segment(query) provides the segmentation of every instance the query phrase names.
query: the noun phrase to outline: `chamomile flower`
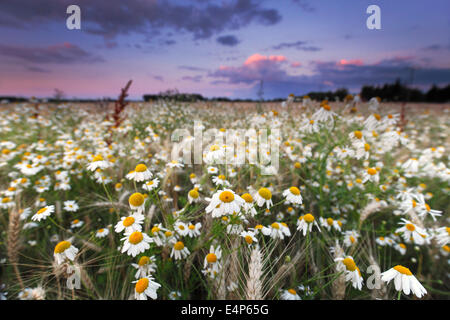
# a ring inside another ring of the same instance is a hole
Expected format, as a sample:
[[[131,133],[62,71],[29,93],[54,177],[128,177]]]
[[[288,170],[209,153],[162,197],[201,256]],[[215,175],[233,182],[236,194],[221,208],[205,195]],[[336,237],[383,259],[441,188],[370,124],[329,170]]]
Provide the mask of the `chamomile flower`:
[[[195,225],[191,223],[188,226],[186,235],[192,238],[195,237],[200,236],[200,230],[201,226],[202,226],[200,222],[197,222]]]
[[[98,155],[94,157],[91,162],[88,166],[87,169],[91,171],[95,171],[98,169],[104,170],[105,169],[111,166],[110,162],[109,161],[105,161],[103,157],[100,155]]]
[[[301,300],[300,296],[298,294],[295,290],[291,288],[292,289],[282,290],[281,291],[281,296],[280,296],[282,300]]]
[[[155,271],[156,269],[155,257],[153,256],[149,257],[150,256],[145,256],[140,257],[137,264],[133,263],[132,264],[132,265],[137,271],[135,275],[136,280],[137,279],[145,277]]]
[[[281,222],[275,222],[270,225],[271,226],[265,227],[263,227],[261,231],[264,235],[272,237],[274,239],[284,239],[285,236],[289,237],[291,234],[289,229],[285,223]]]
[[[350,247],[357,243],[357,239],[359,238],[359,234],[354,230],[349,230],[344,233],[344,244],[346,247]]]
[[[71,224],[71,228],[77,228],[81,227],[84,223],[84,221],[77,219],[76,219],[72,221]]]
[[[51,206],[46,206],[38,210],[31,218],[32,221],[41,221],[43,218],[44,220],[53,213],[55,209],[54,205],[49,205]]]
[[[79,207],[75,200],[68,200],[64,202],[64,210],[70,212],[74,212],[78,211]]]
[[[120,240],[125,240],[121,251],[122,253],[126,252],[129,256],[130,255],[134,257],[139,254],[150,248],[150,244],[153,240],[145,233],[138,231],[132,232],[126,232],[125,237]]]
[[[307,213],[306,215],[300,216],[297,222],[297,229],[301,232],[303,232],[303,236],[306,236],[307,231],[308,232],[312,232],[313,225],[314,226],[320,231],[321,231],[319,226],[313,215],[311,213]]]
[[[219,175],[212,178],[213,183],[217,186],[229,187],[232,185],[225,179],[227,178],[223,175]]]
[[[220,258],[221,260],[222,255],[222,251],[219,245],[215,248],[212,244],[209,251],[209,253],[205,256],[204,263],[204,269],[209,269],[208,272],[210,275],[218,273],[221,267]]]
[[[108,236],[109,232],[109,229],[107,228],[101,228],[97,230],[95,236],[98,238],[103,238],[107,236]]]
[[[283,195],[286,199],[286,203],[289,204],[289,203],[296,204],[302,204],[302,200],[303,200],[299,189],[297,187],[293,186],[288,189],[286,189],[283,193]]]
[[[145,217],[142,214],[138,213],[134,213],[126,217],[122,217],[120,221],[115,225],[115,232],[119,233],[125,230],[126,233],[128,233],[136,231],[141,231],[142,229],[142,225],[144,221]]]
[[[70,241],[61,241],[55,246],[54,251],[54,257],[56,261],[57,264],[61,264],[67,259],[74,261],[75,257],[79,251],[76,247],[72,245]]]
[[[178,241],[173,245],[172,250],[170,256],[175,258],[175,260],[183,259],[187,257],[190,253],[191,252],[187,249],[182,241]]]
[[[142,188],[147,191],[152,191],[152,190],[157,188],[159,184],[159,180],[160,179],[156,178],[152,180],[147,182],[142,185]]]
[[[184,222],[180,221],[176,221],[174,224],[174,230],[181,236],[186,236],[188,232],[188,228],[187,226]]]
[[[193,188],[195,189],[191,189],[188,193],[188,199],[189,203],[194,203],[202,201],[198,191],[198,188]]]
[[[403,291],[404,294],[409,295],[411,292],[419,298],[427,294],[426,290],[414,276],[409,269],[400,265],[398,265],[382,273],[381,274],[381,280],[388,283],[392,280],[394,280],[395,289],[398,291]]]
[[[184,164],[180,162],[177,160],[173,160],[165,165],[169,167],[170,168],[180,168],[184,167]]]
[[[450,227],[441,227],[436,230],[437,231],[436,235],[436,239],[439,245],[441,246],[448,245],[446,244],[450,243]]]
[[[244,205],[243,203],[242,211],[246,214],[252,217],[254,217],[257,213],[253,203],[253,197],[248,193],[246,193],[241,196],[245,201]]]
[[[319,218],[320,224],[321,226],[326,228],[329,232],[332,228],[338,231],[341,231],[341,226],[339,223],[340,221],[332,219],[331,217],[326,219],[321,217]]]
[[[375,168],[369,168],[364,171],[363,176],[362,182],[364,183],[368,181],[375,182],[373,183],[378,183],[379,181],[379,173],[377,169]]]
[[[264,187],[259,189],[254,198],[256,203],[259,207],[266,205],[267,210],[268,209],[272,206],[273,206],[272,197],[272,193],[268,188],[264,188]]]
[[[351,281],[352,285],[355,289],[361,290],[362,289],[363,279],[360,270],[356,265],[353,258],[350,256],[346,256],[345,258],[341,257],[335,259],[335,261],[339,261],[343,264],[344,264],[346,271],[345,280],[347,281]]]
[[[138,300],[147,300],[147,296],[153,299],[157,299],[157,291],[161,286],[160,284],[152,280],[154,280],[155,279],[150,276],[146,276],[136,281],[131,282],[136,283],[135,288],[135,299]]]
[[[240,234],[240,236],[244,238],[245,242],[250,246],[256,242],[258,242],[257,238],[255,237],[255,233],[251,231],[242,231]]]
[[[212,197],[209,204],[205,210],[208,213],[212,213],[212,217],[220,217],[224,215],[230,215],[236,212],[236,213],[240,212],[241,207],[246,201],[243,199],[233,191],[229,189],[223,190],[218,190]]]
[[[126,179],[132,180],[138,182],[149,180],[153,176],[145,164],[138,164],[133,171],[132,171],[126,175]]]
[[[416,244],[421,245],[425,243],[425,239],[428,235],[425,230],[416,225],[410,221],[403,218],[402,217],[402,222],[398,223],[404,226],[397,229],[395,233],[403,233],[403,237],[406,242],[412,242]]]
[[[131,210],[137,210],[138,213],[140,213],[144,210],[145,204],[145,198],[143,194],[136,192],[137,193],[133,193],[129,198],[129,203]]]

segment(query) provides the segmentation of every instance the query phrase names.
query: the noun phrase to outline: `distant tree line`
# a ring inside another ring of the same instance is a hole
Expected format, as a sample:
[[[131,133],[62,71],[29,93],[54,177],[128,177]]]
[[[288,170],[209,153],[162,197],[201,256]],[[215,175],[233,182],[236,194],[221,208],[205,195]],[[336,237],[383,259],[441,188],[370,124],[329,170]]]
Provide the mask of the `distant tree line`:
[[[425,92],[415,88],[410,88],[404,85],[398,80],[392,84],[385,84],[381,86],[363,86],[360,95],[362,99],[367,100],[373,97],[380,97],[382,101],[428,102],[446,102],[450,101],[450,84],[444,87],[440,88],[434,85],[427,91]]]

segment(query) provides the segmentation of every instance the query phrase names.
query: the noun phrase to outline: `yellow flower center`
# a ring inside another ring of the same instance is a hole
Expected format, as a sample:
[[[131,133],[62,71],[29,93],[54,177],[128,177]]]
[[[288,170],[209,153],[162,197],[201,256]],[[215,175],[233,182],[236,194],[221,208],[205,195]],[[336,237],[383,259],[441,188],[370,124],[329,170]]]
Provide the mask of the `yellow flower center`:
[[[192,198],[197,199],[199,197],[199,193],[198,193],[197,189],[193,189],[189,191],[189,196]]]
[[[224,175],[220,175],[219,174],[218,179],[223,180],[227,179],[226,178]]]
[[[144,196],[140,193],[133,193],[129,198],[129,202],[132,206],[137,207],[141,206],[144,202]]]
[[[253,202],[253,198],[252,197],[249,193],[246,193],[241,196],[247,203],[251,203]]]
[[[61,241],[55,246],[54,253],[62,253],[71,246],[71,243],[68,241]]]
[[[301,168],[301,166],[300,162],[296,162],[294,165],[295,168],[297,169]]]
[[[143,266],[148,264],[150,262],[150,258],[147,256],[143,256],[139,259],[138,264],[139,266]]]
[[[354,131],[354,135],[357,139],[361,139],[362,137],[363,136],[361,131]]]
[[[184,243],[180,241],[179,240],[176,244],[175,242],[174,249],[176,250],[180,250],[184,249]]]
[[[327,220],[327,224],[330,226],[332,226],[332,225],[334,221],[332,218],[328,218]]]
[[[210,147],[210,151],[216,151],[220,149],[221,148],[217,145],[213,145]]]
[[[129,227],[130,226],[135,222],[135,218],[130,216],[128,217],[126,217],[123,222],[123,224],[125,227]]]
[[[366,143],[365,143],[364,147],[365,151],[369,151],[370,149],[370,145]]]
[[[397,271],[402,274],[408,275],[412,275],[411,271],[407,268],[403,266],[399,265],[397,265],[393,268]]]
[[[258,192],[260,196],[267,200],[270,200],[272,196],[271,191],[269,189],[265,188],[260,188]]]
[[[138,164],[135,168],[135,171],[138,172],[145,172],[147,169],[146,165],[142,164]]]
[[[216,254],[212,253],[209,253],[206,257],[207,262],[210,263],[215,263],[217,261],[217,257]]]
[[[356,270],[356,265],[354,261],[352,260],[354,259],[349,258],[345,258],[343,261],[344,265],[346,266],[347,270],[352,271]]]
[[[196,227],[192,224],[191,223],[188,227],[190,230],[194,230],[195,228]]]
[[[228,203],[233,201],[234,200],[234,196],[232,192],[230,191],[224,191],[219,195],[219,199],[223,202]]]
[[[141,242],[143,239],[143,234],[141,232],[137,231],[134,231],[129,237],[129,242],[133,244],[137,244]]]
[[[37,214],[41,214],[45,212],[47,209],[46,207],[42,208],[37,212]]]
[[[373,168],[369,168],[367,171],[368,174],[371,175],[375,175],[377,172],[377,170]]]
[[[294,289],[290,289],[286,290],[291,294],[294,295],[298,294],[297,293]]]
[[[142,293],[148,288],[149,282],[148,278],[141,278],[136,284],[135,288],[136,292],[138,292],[140,294]]]
[[[99,233],[103,233],[104,231],[104,229],[102,228],[98,230]]]
[[[292,186],[294,187],[290,187],[289,189],[291,193],[298,196],[299,194],[300,196],[300,190],[296,187]]]
[[[351,242],[352,243],[353,243],[357,240],[352,236],[349,237],[349,238]]]
[[[412,232],[413,231],[416,229],[414,225],[410,223],[408,223],[405,225],[408,230]]]
[[[92,162],[103,161],[104,160],[102,156],[101,155],[97,155],[93,158]]]
[[[308,213],[309,214],[305,214],[303,217],[304,220],[308,223],[312,223],[315,219],[313,215]]]
[[[331,110],[331,107],[329,105],[325,104],[321,106],[326,110],[329,111]]]
[[[245,238],[245,242],[246,240],[247,244],[251,244],[253,243],[253,239],[250,235],[246,235]]]
[[[275,222],[271,224],[271,227],[275,229],[279,229],[280,227],[278,223]]]

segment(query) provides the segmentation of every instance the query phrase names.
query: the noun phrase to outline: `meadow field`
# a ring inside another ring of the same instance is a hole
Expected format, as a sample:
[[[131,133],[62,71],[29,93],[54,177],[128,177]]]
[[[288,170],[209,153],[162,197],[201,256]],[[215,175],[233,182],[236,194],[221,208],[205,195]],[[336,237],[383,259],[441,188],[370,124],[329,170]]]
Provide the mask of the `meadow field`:
[[[92,103],[0,103],[0,295],[1,299],[276,299],[302,300],[319,299],[448,299],[450,295],[449,146],[450,104],[424,104],[380,102],[375,98],[365,103],[350,98],[345,102],[312,101],[306,97],[299,103],[289,98],[282,103],[230,103],[212,102],[182,103],[166,101],[134,102],[117,107]]]

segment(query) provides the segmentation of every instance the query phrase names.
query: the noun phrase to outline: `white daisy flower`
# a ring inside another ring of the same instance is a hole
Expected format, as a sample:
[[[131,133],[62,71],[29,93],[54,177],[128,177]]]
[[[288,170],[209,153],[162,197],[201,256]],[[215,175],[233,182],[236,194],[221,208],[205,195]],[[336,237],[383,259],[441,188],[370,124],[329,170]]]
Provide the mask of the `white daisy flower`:
[[[122,253],[127,252],[127,254],[134,257],[139,254],[150,248],[150,243],[154,241],[145,233],[138,231],[132,232],[126,232],[125,237],[120,240],[125,240],[121,251]]]
[[[254,198],[256,203],[259,207],[266,205],[267,209],[268,209],[272,206],[273,206],[272,198],[272,194],[270,190],[267,188],[260,188],[256,194]]]
[[[303,236],[305,236],[307,232],[312,232],[312,229],[314,225],[319,231],[320,233],[320,228],[312,214],[308,213],[303,216],[300,216],[297,222],[297,229],[301,232],[303,232]]]
[[[183,259],[187,257],[190,253],[188,249],[187,249],[182,241],[177,241],[173,246],[170,256],[175,258],[175,260]]]
[[[70,212],[74,212],[78,211],[79,207],[75,200],[68,200],[64,202],[64,210]]]
[[[109,161],[105,161],[101,155],[98,155],[94,157],[91,162],[88,166],[87,169],[90,171],[95,171],[98,169],[104,170],[105,169],[111,166],[111,164]]]
[[[115,232],[119,233],[125,230],[126,233],[130,233],[136,231],[141,231],[142,229],[142,225],[144,221],[145,218],[143,214],[138,213],[134,213],[127,217],[122,217],[120,221],[116,224],[115,228]]]
[[[133,263],[132,264],[133,267],[137,269],[137,271],[135,275],[136,280],[137,279],[145,277],[150,274],[156,270],[155,256],[147,257],[149,256],[143,256],[139,259],[137,264]]]
[[[212,217],[220,217],[224,215],[231,215],[236,212],[236,213],[240,212],[240,207],[244,204],[245,200],[243,199],[233,191],[229,189],[223,190],[218,190],[212,197],[209,204],[205,210],[208,213],[212,213]]]
[[[157,299],[157,291],[161,286],[160,284],[152,280],[154,280],[155,279],[150,276],[148,276],[140,279],[131,283],[136,283],[135,288],[135,299],[138,300],[147,300],[147,296],[153,299]]]
[[[190,238],[200,236],[200,230],[201,226],[202,226],[200,222],[197,222],[195,225],[191,223],[191,224],[188,225],[188,229],[187,236],[192,237]]]
[[[419,298],[427,294],[427,291],[414,276],[409,269],[400,265],[398,265],[382,273],[381,274],[381,280],[389,283],[393,278],[396,291],[403,291],[404,294],[409,295],[411,292]]]
[[[106,237],[109,233],[109,229],[105,228],[101,228],[96,231],[96,237],[98,238],[102,238]]]
[[[296,204],[302,204],[302,200],[303,200],[299,189],[297,187],[293,186],[288,189],[285,190],[282,195],[286,198],[286,203],[289,204],[289,203]]]
[[[282,300],[302,300],[295,290],[291,288],[292,289],[282,290],[281,296],[280,296]]]
[[[65,260],[66,258],[72,261],[74,261],[75,257],[77,254],[79,250],[68,241],[61,241],[55,246],[54,251],[54,257],[57,263],[58,264],[62,264]]]
[[[31,219],[33,221],[41,221],[43,218],[44,220],[53,213],[55,209],[54,205],[49,205],[51,206],[46,206],[37,211],[37,213],[32,216]]]
[[[132,171],[126,175],[126,179],[132,180],[138,182],[149,180],[153,176],[151,172],[148,169],[146,165],[142,164],[138,164],[133,171]]]

